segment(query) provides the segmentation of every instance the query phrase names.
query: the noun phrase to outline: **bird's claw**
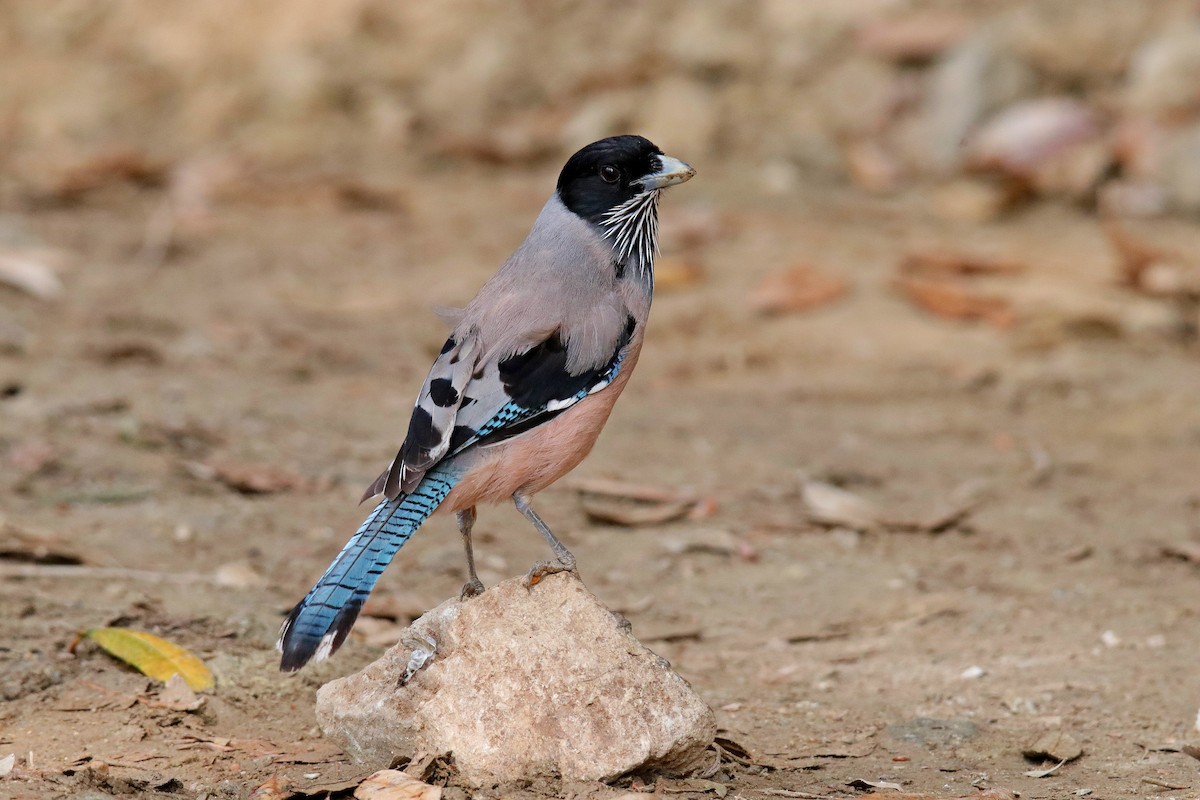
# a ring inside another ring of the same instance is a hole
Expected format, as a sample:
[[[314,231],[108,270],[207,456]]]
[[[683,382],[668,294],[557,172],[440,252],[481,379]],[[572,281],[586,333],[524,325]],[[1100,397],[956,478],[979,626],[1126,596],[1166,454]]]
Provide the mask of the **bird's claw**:
[[[548,575],[557,573],[568,572],[578,576],[576,564],[573,559],[569,564],[559,560],[554,561],[543,561],[535,563],[525,577],[524,582],[526,588],[531,588]]]
[[[463,586],[460,596],[460,600],[463,601],[476,597],[484,593],[485,587],[479,579],[472,579]]]

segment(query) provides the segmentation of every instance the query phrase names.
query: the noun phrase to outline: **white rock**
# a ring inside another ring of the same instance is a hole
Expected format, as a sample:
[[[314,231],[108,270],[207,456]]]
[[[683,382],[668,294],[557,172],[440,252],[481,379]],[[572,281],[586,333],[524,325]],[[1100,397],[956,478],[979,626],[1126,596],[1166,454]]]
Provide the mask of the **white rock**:
[[[520,578],[507,581],[468,601],[449,600],[415,621],[395,647],[359,673],[329,683],[318,691],[316,713],[323,732],[359,762],[385,767],[398,755],[451,752],[462,777],[477,785],[512,782],[541,776],[560,776],[565,780],[607,780],[635,770],[685,774],[709,763],[707,748],[715,736],[715,719],[710,709],[668,663],[641,645],[575,577],[557,573],[528,590]]]
[[[984,27],[946,54],[932,69],[926,95],[922,103],[916,137],[911,143],[919,163],[930,168],[948,170],[958,165],[962,144],[968,135],[985,116],[1027,94],[1036,84],[1036,77],[1029,67],[998,48],[994,32]]]
[[[1130,66],[1125,93],[1126,106],[1133,111],[1158,115],[1169,115],[1192,110],[1200,100],[1200,26],[1192,24],[1173,27],[1158,37],[1146,43],[1135,55]]]

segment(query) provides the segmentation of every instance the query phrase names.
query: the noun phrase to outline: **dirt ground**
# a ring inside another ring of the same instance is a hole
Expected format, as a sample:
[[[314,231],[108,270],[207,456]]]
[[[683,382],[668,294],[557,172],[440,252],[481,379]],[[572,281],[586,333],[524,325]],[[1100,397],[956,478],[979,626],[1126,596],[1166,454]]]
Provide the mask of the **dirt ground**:
[[[750,752],[704,781],[652,781],[659,796],[854,797],[856,778],[939,797],[970,797],[990,788],[1032,797],[1190,797],[1200,793],[1200,763],[1180,750],[1197,736],[1200,581],[1196,556],[1200,379],[1194,342],[1160,330],[1171,309],[1116,287],[1117,260],[1093,216],[1045,204],[988,225],[937,222],[919,194],[886,201],[821,187],[770,200],[747,190],[738,172],[698,164],[699,177],[663,202],[665,259],[703,272],[661,287],[640,368],[581,476],[695,489],[716,503],[706,519],[632,528],[590,522],[570,486],[553,487],[537,499],[543,515],[576,551],[587,586],[632,621],[634,633],[675,665],[717,712],[722,734]],[[291,192],[220,204],[203,233],[181,237],[165,259],[145,258],[144,241],[160,192],[112,186],[68,207],[6,212],[5,228],[76,253],[61,300],[47,303],[5,290],[0,303],[33,340],[0,360],[3,526],[0,571],[0,756],[16,754],[2,797],[242,797],[276,774],[315,797],[363,775],[321,739],[313,714],[314,689],[371,661],[407,620],[457,592],[464,578],[454,523],[438,516],[401,552],[374,594],[393,619],[365,619],[337,657],[290,677],[277,673],[273,645],[279,623],[360,521],[359,494],[398,447],[414,393],[445,333],[430,307],[462,303],[521,238],[553,182],[555,164],[533,169],[429,170],[395,204],[346,202],[346,192]],[[946,320],[912,307],[892,285],[902,255],[923,247],[992,255],[1027,267],[1019,276],[988,278],[1019,314],[1008,328]],[[157,687],[86,642],[67,652],[78,631],[111,623],[150,630],[192,649],[214,669],[219,684],[195,713],[156,708]],[[849,282],[848,296],[807,313],[766,317],[751,310],[751,294],[765,277],[802,262]],[[477,540],[486,584],[519,574],[544,554],[542,541],[510,507],[482,511]],[[803,498],[806,481],[831,482],[883,508],[881,524],[817,524]],[[1021,755],[1046,732],[1069,734],[1084,753],[1044,778],[1028,773],[1055,764]],[[503,790],[508,796],[617,795],[623,788],[537,784]],[[1163,221],[1150,233],[1194,246],[1195,230]],[[451,781],[448,798],[474,794]]]

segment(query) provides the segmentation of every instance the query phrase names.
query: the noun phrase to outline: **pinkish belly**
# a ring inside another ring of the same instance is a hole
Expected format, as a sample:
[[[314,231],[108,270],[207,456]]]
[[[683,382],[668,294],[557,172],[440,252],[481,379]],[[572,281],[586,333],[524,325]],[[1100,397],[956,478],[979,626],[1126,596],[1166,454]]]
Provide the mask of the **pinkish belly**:
[[[478,450],[480,461],[466,473],[439,507],[438,511],[457,511],[482,503],[506,502],[517,492],[535,494],[560,478],[575,467],[589,454],[636,365],[641,343],[636,341],[624,368],[609,387],[584,399],[551,421],[523,435],[492,447]]]

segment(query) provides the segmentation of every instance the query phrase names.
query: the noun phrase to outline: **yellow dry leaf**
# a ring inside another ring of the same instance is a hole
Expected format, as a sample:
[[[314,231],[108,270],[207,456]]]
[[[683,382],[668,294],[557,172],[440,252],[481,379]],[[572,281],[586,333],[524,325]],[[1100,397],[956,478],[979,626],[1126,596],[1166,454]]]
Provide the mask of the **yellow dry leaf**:
[[[368,777],[355,789],[354,797],[360,800],[441,800],[442,788],[425,783],[400,770],[381,770]]]
[[[176,674],[180,675],[192,690],[201,691],[213,688],[214,676],[202,661],[186,649],[146,632],[116,627],[90,629],[83,634],[110,654],[132,666],[149,677],[165,682]]]

